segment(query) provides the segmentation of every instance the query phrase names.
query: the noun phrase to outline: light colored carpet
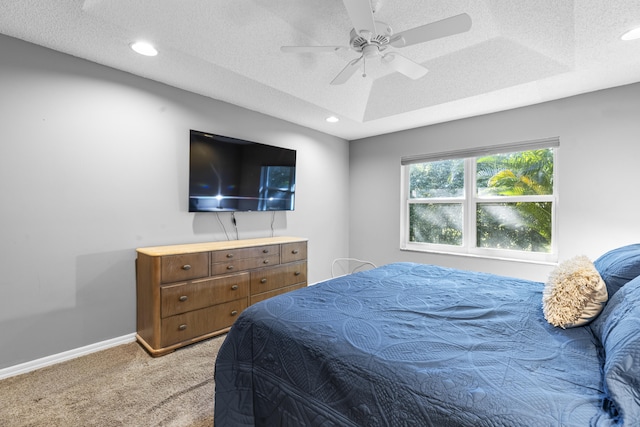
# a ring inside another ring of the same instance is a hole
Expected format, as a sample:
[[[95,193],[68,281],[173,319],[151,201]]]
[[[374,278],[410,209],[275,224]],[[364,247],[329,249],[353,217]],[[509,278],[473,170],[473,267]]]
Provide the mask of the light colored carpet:
[[[213,426],[214,402],[214,372],[215,358],[225,335],[180,349],[160,358],[152,358],[136,342],[122,345],[28,373],[0,381],[0,425],[4,427],[59,426],[69,427],[80,426],[151,426],[196,427]]]

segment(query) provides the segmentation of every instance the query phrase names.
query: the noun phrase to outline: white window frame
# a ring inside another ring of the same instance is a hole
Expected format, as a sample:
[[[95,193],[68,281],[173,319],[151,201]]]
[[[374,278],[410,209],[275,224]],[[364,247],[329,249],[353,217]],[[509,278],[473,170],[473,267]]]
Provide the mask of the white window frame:
[[[401,158],[401,199],[400,250],[468,256],[496,259],[515,260],[548,264],[556,263],[558,258],[557,242],[558,218],[557,214],[558,202],[558,166],[559,138],[555,137],[538,140],[473,149],[423,155],[408,156]],[[410,199],[409,194],[409,164],[420,163],[452,159],[465,159],[465,177],[464,197],[428,199],[429,203],[461,203],[463,211],[463,240],[461,246],[415,242],[409,242],[409,206],[414,203],[424,203],[425,199]],[[476,218],[475,212],[478,204],[495,202],[512,203],[521,201],[528,202],[552,202],[552,235],[550,252],[546,253],[477,247]],[[554,156],[554,186],[552,195],[536,196],[502,196],[478,197],[476,185],[476,158],[493,154],[500,154],[533,150],[543,148],[553,148]]]

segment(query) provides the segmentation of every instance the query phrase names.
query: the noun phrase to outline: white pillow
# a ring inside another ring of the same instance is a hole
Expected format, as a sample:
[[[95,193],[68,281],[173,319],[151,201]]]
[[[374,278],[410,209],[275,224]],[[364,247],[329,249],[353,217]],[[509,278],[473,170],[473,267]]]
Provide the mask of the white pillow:
[[[608,299],[608,295],[605,283],[592,262],[585,256],[577,256],[558,265],[551,273],[544,289],[542,301],[544,317],[550,324],[563,328],[568,328],[586,325],[598,316]]]

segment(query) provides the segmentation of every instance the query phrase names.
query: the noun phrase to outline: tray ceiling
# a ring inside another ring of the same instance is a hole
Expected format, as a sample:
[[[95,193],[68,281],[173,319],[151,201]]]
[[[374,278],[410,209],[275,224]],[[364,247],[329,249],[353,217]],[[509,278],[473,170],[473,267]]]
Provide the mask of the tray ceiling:
[[[621,42],[620,35],[640,23],[640,3],[636,0],[527,0],[491,0],[375,1],[379,6],[374,18],[390,25],[395,33],[462,13],[470,14],[473,24],[469,32],[404,48],[398,52],[430,69],[424,77],[414,81],[375,62],[367,62],[366,78],[358,73],[345,84],[336,86],[329,84],[348,62],[360,56],[352,51],[318,54],[281,53],[280,45],[348,45],[351,21],[341,0],[304,1],[294,0],[188,0],[60,0],[45,2],[38,0],[1,0],[0,32],[69,54],[308,127],[350,140],[517,107],[640,81],[640,40]],[[142,57],[129,49],[129,43],[141,39],[151,41],[159,51],[158,57]],[[324,122],[330,114],[341,119],[337,124]]]

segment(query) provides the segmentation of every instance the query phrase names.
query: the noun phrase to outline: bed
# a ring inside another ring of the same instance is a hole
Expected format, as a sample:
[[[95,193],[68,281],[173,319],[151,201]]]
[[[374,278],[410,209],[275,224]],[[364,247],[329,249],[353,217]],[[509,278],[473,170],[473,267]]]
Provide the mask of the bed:
[[[632,245],[606,253],[594,263],[608,290],[608,300],[602,311],[585,325],[568,328],[553,326],[544,318],[542,299],[546,284],[502,276],[413,263],[395,263],[335,279],[266,300],[245,310],[230,330],[215,362],[215,427],[266,426],[474,426],[589,426],[640,425],[640,276],[640,245]]]

